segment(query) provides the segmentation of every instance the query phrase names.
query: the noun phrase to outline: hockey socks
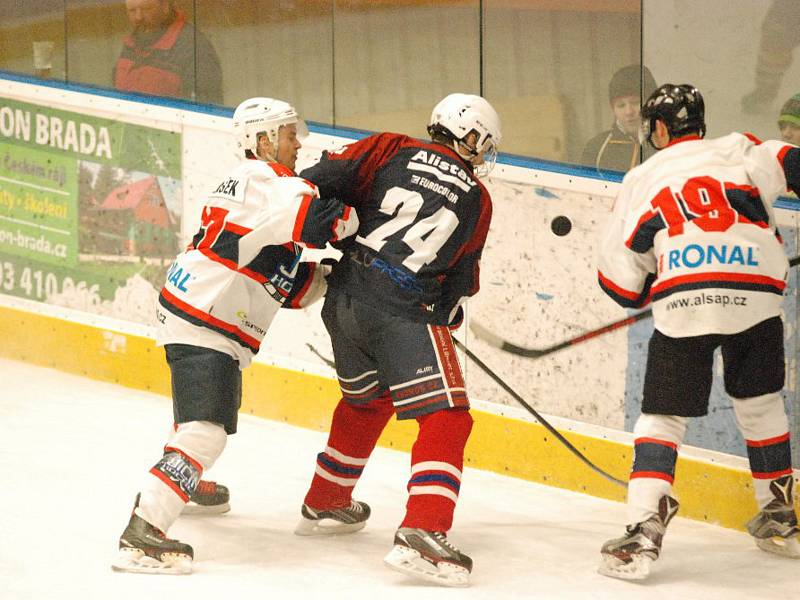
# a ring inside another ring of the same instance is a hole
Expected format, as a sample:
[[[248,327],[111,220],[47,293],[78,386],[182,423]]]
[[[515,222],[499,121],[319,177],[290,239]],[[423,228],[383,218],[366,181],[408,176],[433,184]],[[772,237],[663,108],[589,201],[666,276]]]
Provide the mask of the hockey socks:
[[[666,415],[642,414],[637,421],[635,428],[634,459],[628,487],[628,524],[632,526],[645,521],[658,513],[659,503],[664,496],[670,496],[674,480],[678,451],[684,435],[686,426],[686,418]]]
[[[774,497],[770,487],[771,481],[792,473],[790,439],[788,421],[782,398],[778,393],[744,399],[734,399],[733,404],[738,425],[746,443],[757,503],[760,508],[764,508]]]
[[[326,509],[350,507],[353,490],[362,473],[382,431],[394,412],[391,400],[385,395],[365,405],[359,406],[353,405],[341,400],[334,411],[327,446],[324,452],[318,455],[313,479],[309,490],[304,500],[304,504],[314,509]]]
[[[406,515],[400,528],[416,528],[433,532],[446,532],[450,530],[461,483],[464,448],[470,434],[473,421],[469,411],[452,409],[440,411],[417,418],[420,428],[417,439],[412,449],[411,464],[411,477],[408,484],[409,495]]]

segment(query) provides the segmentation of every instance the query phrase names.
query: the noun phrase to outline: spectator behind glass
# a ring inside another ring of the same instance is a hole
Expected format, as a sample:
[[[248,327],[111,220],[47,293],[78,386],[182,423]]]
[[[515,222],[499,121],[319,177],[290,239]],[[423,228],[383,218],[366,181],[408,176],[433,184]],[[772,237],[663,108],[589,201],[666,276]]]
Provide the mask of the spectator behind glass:
[[[638,138],[641,98],[649,96],[656,88],[656,82],[648,68],[637,65],[629,65],[618,70],[613,76],[609,84],[609,101],[614,117],[614,122],[609,130],[604,131],[588,141],[583,152],[581,163],[601,170],[612,170],[625,172],[637,165],[640,157],[641,147]]]
[[[126,0],[125,4],[132,31],[123,41],[123,49],[114,67],[113,80],[116,89],[154,95],[182,98],[217,104],[222,104],[222,79],[219,59],[209,40],[191,24],[186,22],[186,14],[174,5],[173,0]]]
[[[766,111],[777,96],[783,76],[792,63],[793,51],[800,43],[800,7],[797,0],[774,0],[763,21],[756,68],[754,89],[742,98],[742,109],[748,113],[757,113]]]
[[[787,100],[781,109],[778,121],[778,125],[781,135],[782,140],[798,146],[800,146],[800,94],[796,94]]]

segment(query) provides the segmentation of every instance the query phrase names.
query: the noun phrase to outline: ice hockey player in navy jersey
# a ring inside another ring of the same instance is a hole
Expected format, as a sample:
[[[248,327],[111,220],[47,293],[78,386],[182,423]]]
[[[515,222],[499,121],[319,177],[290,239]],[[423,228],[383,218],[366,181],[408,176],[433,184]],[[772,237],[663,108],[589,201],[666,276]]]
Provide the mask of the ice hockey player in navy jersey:
[[[641,579],[648,576],[651,563],[658,558],[667,525],[679,508],[671,494],[678,451],[684,436],[687,419],[707,414],[715,348],[721,348],[726,393],[731,397],[737,424],[745,440],[759,512],[746,525],[760,549],[800,559],[797,520],[793,504],[793,481],[788,420],[780,393],[785,378],[783,328],[780,308],[789,266],[775,222],[773,202],[788,189],[800,191],[800,148],[780,141],[760,142],[752,136],[735,133],[706,141],[703,97],[692,85],[664,84],[653,93],[642,108],[642,136],[659,152],[625,176],[600,248],[598,277],[601,288],[623,307],[640,307],[652,301],[655,330],[649,342],[641,415],[634,428],[635,450],[628,490],[628,524],[624,535],[602,545],[600,573],[618,578]]]
[[[203,472],[211,467],[223,451],[228,436],[236,432],[242,381],[241,373],[257,352],[279,308],[302,308],[324,295],[326,266],[300,261],[302,246],[316,248],[353,234],[359,224],[354,210],[335,199],[320,199],[316,186],[294,174],[298,148],[307,128],[293,107],[283,101],[266,98],[252,98],[239,105],[233,115],[233,130],[242,161],[209,195],[202,212],[199,230],[171,266],[157,304],[157,343],[164,346],[171,373],[175,431],[164,449],[163,457],[151,468],[145,486],[137,496],[131,518],[120,539],[114,570],[153,573],[190,573],[194,550],[187,544],[166,537],[166,533],[200,485]]]
[[[363,529],[371,509],[351,496],[382,430],[394,412],[400,420],[415,419],[420,427],[412,452],[406,514],[394,538],[394,546],[384,560],[390,568],[448,586],[466,586],[473,562],[448,540],[462,477],[463,452],[472,424],[464,382],[449,329],[458,325],[463,317],[462,302],[479,290],[479,263],[491,217],[491,200],[478,176],[492,168],[501,135],[499,118],[489,103],[479,96],[452,93],[435,106],[429,123],[430,143],[391,133],[376,134],[346,146],[341,152],[324,152],[320,162],[300,173],[319,187],[322,198],[346,198],[359,213],[360,225],[356,236],[339,245],[344,255],[331,272],[322,318],[331,337],[342,398],[334,412],[327,447],[318,456],[313,480],[302,507],[297,535],[333,534]]]

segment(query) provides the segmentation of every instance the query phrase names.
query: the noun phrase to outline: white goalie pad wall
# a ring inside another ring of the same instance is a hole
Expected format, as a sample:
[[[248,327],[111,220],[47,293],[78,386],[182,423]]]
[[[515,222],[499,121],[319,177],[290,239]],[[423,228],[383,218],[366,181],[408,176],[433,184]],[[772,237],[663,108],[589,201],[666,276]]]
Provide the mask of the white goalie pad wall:
[[[236,163],[228,111],[198,109],[179,102],[146,103],[118,94],[39,84],[14,78],[0,80],[0,138],[3,142],[0,169],[0,291],[7,304],[18,298],[46,313],[51,308],[64,308],[123,322],[149,333],[155,314],[152,306],[171,260],[196,231],[204,198]],[[565,167],[561,173],[533,168],[536,163],[502,159],[486,183],[494,203],[494,216],[481,267],[481,292],[467,304],[467,325],[456,335],[540,412],[605,428],[631,430],[637,411],[647,339],[652,324],[647,321],[600,336],[537,359],[520,357],[494,348],[473,333],[472,323],[522,347],[546,348],[627,316],[597,287],[595,270],[597,233],[609,214],[618,183],[586,177]],[[281,311],[256,361],[333,378],[333,372],[324,359],[331,356],[330,342],[319,318],[319,304],[307,311]],[[716,384],[711,416],[690,430],[690,444],[743,456],[729,407]],[[475,366],[462,359],[470,397],[498,410],[516,403]],[[787,405],[796,406],[796,277],[793,273],[785,303],[788,359]],[[321,127],[315,127],[300,153],[298,171],[316,160],[322,150],[341,146],[354,136]],[[787,206],[777,211],[787,250],[797,253],[797,214]],[[563,215],[571,221],[571,231],[560,237],[550,229],[553,218]],[[793,439],[800,439],[800,416],[792,415]]]

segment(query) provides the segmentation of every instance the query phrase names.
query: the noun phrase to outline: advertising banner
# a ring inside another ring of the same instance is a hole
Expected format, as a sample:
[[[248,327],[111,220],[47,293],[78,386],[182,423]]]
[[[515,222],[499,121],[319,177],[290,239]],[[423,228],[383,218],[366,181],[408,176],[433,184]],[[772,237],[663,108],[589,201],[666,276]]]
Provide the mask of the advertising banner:
[[[161,285],[168,264],[177,252],[182,210],[181,177],[181,135],[172,131],[149,127],[0,98],[0,134],[3,142],[0,157],[0,293],[142,322],[152,321],[152,302],[156,287]]]

